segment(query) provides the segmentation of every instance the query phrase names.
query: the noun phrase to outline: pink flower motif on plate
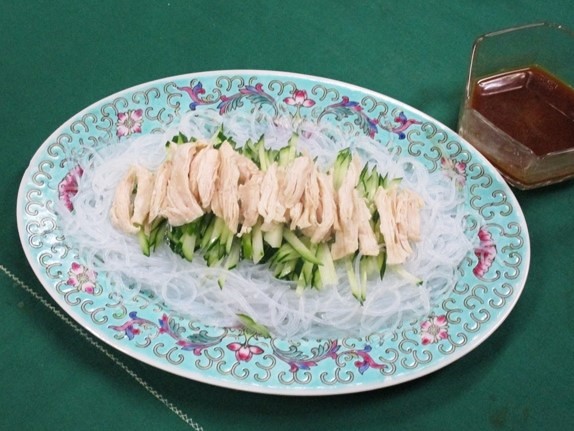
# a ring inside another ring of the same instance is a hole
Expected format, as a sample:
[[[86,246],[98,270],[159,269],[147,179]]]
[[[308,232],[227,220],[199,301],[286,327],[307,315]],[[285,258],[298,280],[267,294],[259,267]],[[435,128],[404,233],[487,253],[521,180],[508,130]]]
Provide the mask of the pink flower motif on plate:
[[[473,251],[478,259],[477,263],[472,272],[478,277],[483,277],[492,265],[497,254],[497,250],[495,242],[493,241],[491,233],[483,225],[479,230],[478,235],[480,242],[479,246]]]
[[[117,115],[118,120],[117,123],[117,130],[116,132],[118,137],[129,136],[135,133],[141,133],[142,129],[143,115],[143,109],[137,109],[135,110],[129,110],[126,112],[119,112]]]
[[[236,342],[226,345],[230,350],[235,352],[235,356],[238,362],[244,361],[247,362],[251,360],[254,354],[257,355],[263,353],[263,349],[257,346],[248,344],[247,342],[243,343]]]
[[[73,207],[72,198],[77,194],[78,190],[78,184],[79,180],[83,174],[83,169],[78,165],[71,170],[67,174],[58,185],[58,195],[59,199],[63,202],[65,206],[69,211],[73,211]]]
[[[85,292],[89,294],[95,294],[96,280],[97,273],[81,264],[74,262],[71,266],[68,272],[69,277],[67,281],[67,285],[73,286],[79,291]]]
[[[441,164],[447,176],[453,179],[457,188],[460,189],[464,188],[466,181],[466,163],[461,161],[457,161],[453,159],[445,157],[441,157]]]
[[[311,107],[315,105],[315,101],[307,97],[307,92],[303,90],[295,90],[290,97],[285,98],[284,101],[288,105],[300,107]]]
[[[439,342],[440,340],[448,338],[448,323],[447,319],[445,315],[441,315],[439,316],[432,316],[420,324],[421,330],[421,341],[423,345],[426,345]]]

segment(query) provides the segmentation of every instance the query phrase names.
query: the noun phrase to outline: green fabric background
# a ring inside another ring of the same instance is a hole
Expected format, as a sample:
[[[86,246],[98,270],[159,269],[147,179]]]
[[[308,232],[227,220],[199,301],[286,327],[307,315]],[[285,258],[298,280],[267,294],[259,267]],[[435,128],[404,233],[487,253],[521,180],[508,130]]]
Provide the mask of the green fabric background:
[[[434,0],[426,2],[277,0],[259,1],[192,0],[71,2],[38,0],[0,2],[0,106],[1,184],[0,263],[32,288],[38,297],[48,298],[27,263],[18,238],[15,213],[17,191],[22,174],[35,151],[54,129],[87,105],[124,88],[155,79],[190,72],[237,68],[289,71],[334,78],[381,92],[418,108],[455,130],[472,41],[481,33],[529,22],[549,20],[574,28],[574,14],[570,0],[451,2]],[[0,430],[187,429],[187,425],[116,363],[121,361],[206,430],[293,429],[332,430],[344,429],[381,430],[461,429],[468,430],[574,430],[574,352],[573,297],[574,182],[534,191],[517,193],[530,229],[532,249],[531,271],[524,293],[510,317],[485,343],[457,362],[429,376],[394,387],[360,394],[318,398],[279,397],[238,392],[190,381],[152,368],[114,351],[115,362],[4,273],[0,273]]]

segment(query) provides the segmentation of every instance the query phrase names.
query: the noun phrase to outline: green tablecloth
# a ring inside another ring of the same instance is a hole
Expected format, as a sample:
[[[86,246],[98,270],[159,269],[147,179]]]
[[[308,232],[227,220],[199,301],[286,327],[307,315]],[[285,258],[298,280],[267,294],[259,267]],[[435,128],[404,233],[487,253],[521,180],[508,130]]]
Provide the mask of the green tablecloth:
[[[531,234],[532,258],[530,273],[523,295],[511,315],[485,343],[459,361],[424,378],[390,388],[359,394],[317,398],[270,396],[233,391],[180,378],[141,363],[94,340],[65,319],[37,281],[26,260],[18,238],[15,211],[17,191],[22,174],[35,151],[54,129],[87,105],[124,88],[163,77],[198,71],[229,69],[264,69],[304,73],[342,80],[392,96],[422,110],[455,130],[472,40],[482,33],[523,23],[548,20],[574,27],[572,4],[568,0],[459,2],[317,1],[203,1],[195,0],[72,2],[68,1],[5,1],[0,4],[0,108],[2,153],[0,279],[0,430],[185,429],[191,424],[208,430],[233,429],[359,429],[574,430],[574,352],[573,297],[574,182],[518,194]]]

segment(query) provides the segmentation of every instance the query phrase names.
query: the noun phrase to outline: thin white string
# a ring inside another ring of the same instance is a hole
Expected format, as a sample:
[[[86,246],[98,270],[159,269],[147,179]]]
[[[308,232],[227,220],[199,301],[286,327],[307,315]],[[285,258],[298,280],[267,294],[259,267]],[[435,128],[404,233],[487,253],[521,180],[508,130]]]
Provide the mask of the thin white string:
[[[27,292],[73,329],[92,345],[110,359],[150,393],[174,413],[187,424],[197,431],[204,431],[202,427],[190,417],[161,394],[142,378],[114,355],[99,342],[94,339],[88,332],[84,330],[55,306],[51,304],[4,266],[0,263],[0,270],[5,274],[18,286]]]

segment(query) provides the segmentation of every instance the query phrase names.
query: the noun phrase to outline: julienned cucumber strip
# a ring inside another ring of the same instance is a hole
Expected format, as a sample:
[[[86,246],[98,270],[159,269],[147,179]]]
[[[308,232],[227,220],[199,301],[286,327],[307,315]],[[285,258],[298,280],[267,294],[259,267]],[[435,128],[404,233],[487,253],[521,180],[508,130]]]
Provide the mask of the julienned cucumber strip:
[[[140,230],[138,232],[138,240],[142,254],[149,257],[152,251],[157,247],[158,241],[164,237],[167,227],[167,221],[159,217],[149,228],[149,233],[146,234],[145,230],[143,226],[139,226]]]
[[[299,140],[299,136],[297,134],[293,134],[289,140],[288,145],[284,147],[279,150],[278,159],[278,164],[281,166],[286,166],[296,158],[297,154],[297,144]]]
[[[252,258],[254,263],[258,263],[264,257],[264,253],[263,236],[260,223],[257,223],[252,229],[251,233],[252,235]]]
[[[271,338],[271,335],[268,329],[264,326],[256,322],[249,316],[245,314],[237,314],[238,319],[242,323],[245,328],[247,332],[267,338]]]
[[[228,252],[227,258],[225,262],[225,269],[232,269],[236,267],[240,259],[241,252],[241,248],[240,241],[236,238],[233,240]]]
[[[335,267],[330,250],[328,245],[324,243],[318,245],[317,253],[317,257],[321,263],[318,268],[322,284],[332,285],[336,284],[337,280],[336,268]]]
[[[264,172],[268,170],[268,168],[271,163],[269,159],[269,155],[268,151],[266,151],[264,143],[264,138],[262,137],[258,142],[257,144],[260,169]]]
[[[280,248],[283,238],[283,231],[284,225],[278,222],[272,229],[264,233],[264,239],[271,247],[276,248]]]
[[[158,219],[158,222],[153,224],[149,236],[149,241],[150,251],[154,251],[158,244],[160,240],[162,240],[165,235],[166,231],[168,227],[167,220],[162,219]]]
[[[337,191],[340,187],[346,174],[350,164],[352,160],[352,154],[349,147],[345,149],[340,151],[339,152],[335,161],[333,173],[333,181],[334,189]]]
[[[270,262],[279,264],[299,259],[300,257],[299,253],[288,243],[281,244],[281,246],[271,258]]]
[[[289,277],[296,273],[296,269],[299,263],[297,259],[294,259],[283,262],[279,262],[274,265],[275,269],[274,273],[275,273],[277,278],[285,279],[289,279]]]
[[[253,260],[253,251],[252,238],[252,234],[251,232],[247,232],[242,235],[241,240],[241,249],[243,258],[251,260]]]
[[[141,250],[144,255],[149,257],[150,255],[150,250],[149,239],[142,228],[141,227],[138,233],[138,239],[140,247]]]
[[[406,280],[410,282],[419,286],[423,284],[423,280],[408,271],[401,265],[389,265],[390,268],[397,273]]]
[[[311,251],[297,236],[295,233],[288,229],[284,229],[283,236],[284,239],[300,254],[302,258],[312,263],[319,265],[321,264],[321,260],[313,253]]]
[[[357,283],[356,273],[354,269],[353,260],[350,256],[343,258],[347,275],[351,288],[351,292],[354,297],[362,304],[364,300],[361,300],[361,289],[358,282]]]
[[[195,248],[197,236],[193,234],[184,233],[181,238],[181,248],[183,256],[187,261],[192,261],[195,253]]]

